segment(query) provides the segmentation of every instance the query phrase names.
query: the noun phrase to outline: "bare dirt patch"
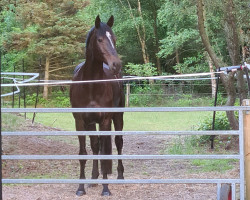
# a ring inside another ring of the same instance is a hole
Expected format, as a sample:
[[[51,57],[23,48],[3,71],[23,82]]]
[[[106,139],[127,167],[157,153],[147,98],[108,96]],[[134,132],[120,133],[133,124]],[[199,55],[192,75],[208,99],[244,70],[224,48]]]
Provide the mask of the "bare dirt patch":
[[[86,188],[87,195],[78,198],[75,194],[78,185],[62,184],[49,185],[45,184],[43,185],[3,185],[3,200],[52,200],[91,199],[110,199],[114,200],[121,199],[156,199],[173,200],[194,199],[201,200],[216,199],[216,185],[210,184],[146,184],[140,185],[136,184],[124,185],[110,185],[111,197],[101,197],[102,186],[100,185],[94,188]],[[192,166],[188,160],[169,160],[124,160],[125,173],[124,175],[126,179],[155,179],[162,178],[166,179],[181,178],[238,178],[238,166],[224,173],[215,172],[203,173],[199,173],[196,166]],[[78,146],[77,137],[61,137],[57,138],[53,137],[39,137],[35,136],[29,137],[24,136],[16,137],[9,137],[5,136],[3,139],[3,154],[28,154],[59,155],[70,154],[74,155],[78,154]],[[79,176],[79,165],[78,161],[9,161],[3,161],[3,178],[64,178],[77,179]],[[159,154],[166,145],[172,141],[172,136],[124,136],[124,147],[123,154]],[[31,125],[30,121],[26,120],[22,127],[17,128],[23,131],[52,131],[56,129],[43,126],[40,124]],[[90,179],[92,162],[88,160],[86,168],[86,176]],[[113,160],[113,174],[108,177],[111,179],[115,179],[117,175],[116,168],[117,162]],[[113,154],[116,154],[115,145],[113,145]],[[89,146],[88,147],[88,153],[91,153]]]

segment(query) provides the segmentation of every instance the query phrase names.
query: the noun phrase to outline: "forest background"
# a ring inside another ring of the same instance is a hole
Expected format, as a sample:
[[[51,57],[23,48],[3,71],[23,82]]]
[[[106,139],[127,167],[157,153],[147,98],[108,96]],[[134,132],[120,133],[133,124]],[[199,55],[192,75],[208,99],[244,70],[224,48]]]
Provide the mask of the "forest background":
[[[249,16],[250,4],[249,0],[128,0],[0,0],[0,48],[2,55],[2,63],[1,72],[13,72],[13,66],[16,66],[16,71],[22,72],[21,62],[25,61],[25,72],[38,72],[42,75],[41,79],[50,80],[71,79],[74,67],[85,59],[85,40],[88,32],[93,25],[98,14],[105,23],[112,14],[115,18],[115,24],[113,30],[117,38],[117,50],[123,62],[125,75],[157,75],[191,73],[195,73],[213,71],[217,68],[225,66],[236,65],[249,60],[250,32],[250,20]],[[246,85],[241,71],[236,74],[222,75],[221,79],[227,94],[227,100],[226,105],[234,105],[237,91],[241,100],[247,97]],[[233,113],[227,113],[232,128],[237,129],[237,120]],[[44,90],[44,99],[48,94]]]

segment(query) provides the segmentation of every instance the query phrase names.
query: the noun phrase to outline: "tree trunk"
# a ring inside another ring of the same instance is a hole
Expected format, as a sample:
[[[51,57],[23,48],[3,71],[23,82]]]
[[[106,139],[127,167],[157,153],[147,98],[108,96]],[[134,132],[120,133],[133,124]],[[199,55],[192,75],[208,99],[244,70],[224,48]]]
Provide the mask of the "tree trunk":
[[[46,58],[45,71],[45,76],[44,80],[45,78],[45,83],[48,82],[49,78],[49,67],[50,63],[48,55]],[[43,96],[44,99],[48,99],[48,85],[44,85]]]
[[[175,54],[176,52],[176,61],[177,65],[180,64],[179,52],[177,48]],[[180,73],[181,73],[181,72],[180,71]]]
[[[213,62],[217,69],[222,66],[226,66],[227,65],[223,63],[223,61],[218,58],[214,51],[214,50],[211,45],[205,29],[204,20],[204,5],[203,0],[197,0],[197,7],[198,23],[198,27],[203,44],[205,48]],[[234,106],[235,101],[236,97],[236,93],[234,85],[234,76],[231,72],[228,76],[221,74],[220,75],[222,82],[226,90],[227,94],[227,100],[226,105],[229,106]],[[238,123],[235,117],[234,112],[227,112],[227,116],[231,127],[233,130],[238,129]]]
[[[143,55],[144,63],[146,63],[144,64],[149,63],[149,56],[147,52],[146,41],[146,34],[144,22],[141,9],[141,5],[140,0],[138,0],[138,11],[140,18],[141,16],[142,22],[142,32],[141,43]]]
[[[212,98],[215,98],[216,88],[216,83],[215,74],[211,74],[211,84],[212,94]],[[206,54],[207,56],[206,55],[209,64],[209,68],[210,72],[214,73],[212,72],[214,72],[213,65],[211,58]]]
[[[237,25],[236,19],[234,13],[234,4],[232,0],[224,0],[224,9],[225,17],[224,15],[225,21],[225,31],[227,43],[227,45],[232,65],[239,65],[240,63],[240,51],[239,38],[237,29]],[[246,99],[247,95],[246,96],[247,92],[244,87],[245,85],[243,75],[244,75],[243,71],[238,71],[236,77],[237,75],[237,87],[240,98],[240,104],[242,104],[243,99]]]

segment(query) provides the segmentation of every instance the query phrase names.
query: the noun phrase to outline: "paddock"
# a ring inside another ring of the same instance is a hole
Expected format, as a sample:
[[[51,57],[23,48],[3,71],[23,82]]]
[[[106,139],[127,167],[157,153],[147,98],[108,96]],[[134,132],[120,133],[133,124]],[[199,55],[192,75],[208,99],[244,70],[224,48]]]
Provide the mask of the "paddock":
[[[237,159],[240,167],[239,178],[234,178],[222,179],[218,178],[212,179],[164,179],[166,178],[156,179],[151,178],[147,179],[132,179],[118,180],[114,179],[102,180],[97,180],[87,179],[83,180],[75,179],[2,179],[2,184],[61,184],[94,183],[101,184],[105,183],[112,184],[178,184],[217,184],[217,199],[220,199],[221,188],[222,184],[230,184],[232,188],[232,199],[236,199],[236,186],[240,185],[240,199],[245,199],[244,155],[244,126],[247,126],[244,123],[245,111],[249,110],[249,106],[242,106],[238,107],[171,107],[134,108],[100,108],[96,109],[84,108],[79,109],[69,108],[2,108],[1,113],[34,113],[32,112],[41,113],[61,113],[84,112],[165,112],[192,112],[197,111],[201,112],[214,111],[239,111],[239,130],[235,131],[123,131],[119,132],[115,131],[107,132],[91,132],[61,131],[41,132],[37,131],[27,132],[2,132],[2,136],[40,136],[51,135],[55,136],[90,135],[122,135],[126,136],[135,135],[162,135],[160,136],[169,135],[239,135],[239,155],[211,155],[213,154],[205,155],[119,155],[121,156],[115,155],[88,155],[84,156],[74,155],[2,155],[2,160],[74,160],[85,159],[89,160],[98,159],[111,159],[116,160],[120,159],[127,160],[177,160],[198,159]]]

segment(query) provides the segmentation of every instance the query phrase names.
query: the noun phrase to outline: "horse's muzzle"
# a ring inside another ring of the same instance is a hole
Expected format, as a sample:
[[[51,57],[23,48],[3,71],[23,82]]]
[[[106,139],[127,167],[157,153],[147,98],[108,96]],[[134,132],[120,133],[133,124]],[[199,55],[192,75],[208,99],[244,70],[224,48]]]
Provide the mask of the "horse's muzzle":
[[[119,62],[111,62],[109,65],[110,70],[111,70],[114,75],[117,75],[121,70],[122,64],[121,66],[121,61],[117,61]]]

